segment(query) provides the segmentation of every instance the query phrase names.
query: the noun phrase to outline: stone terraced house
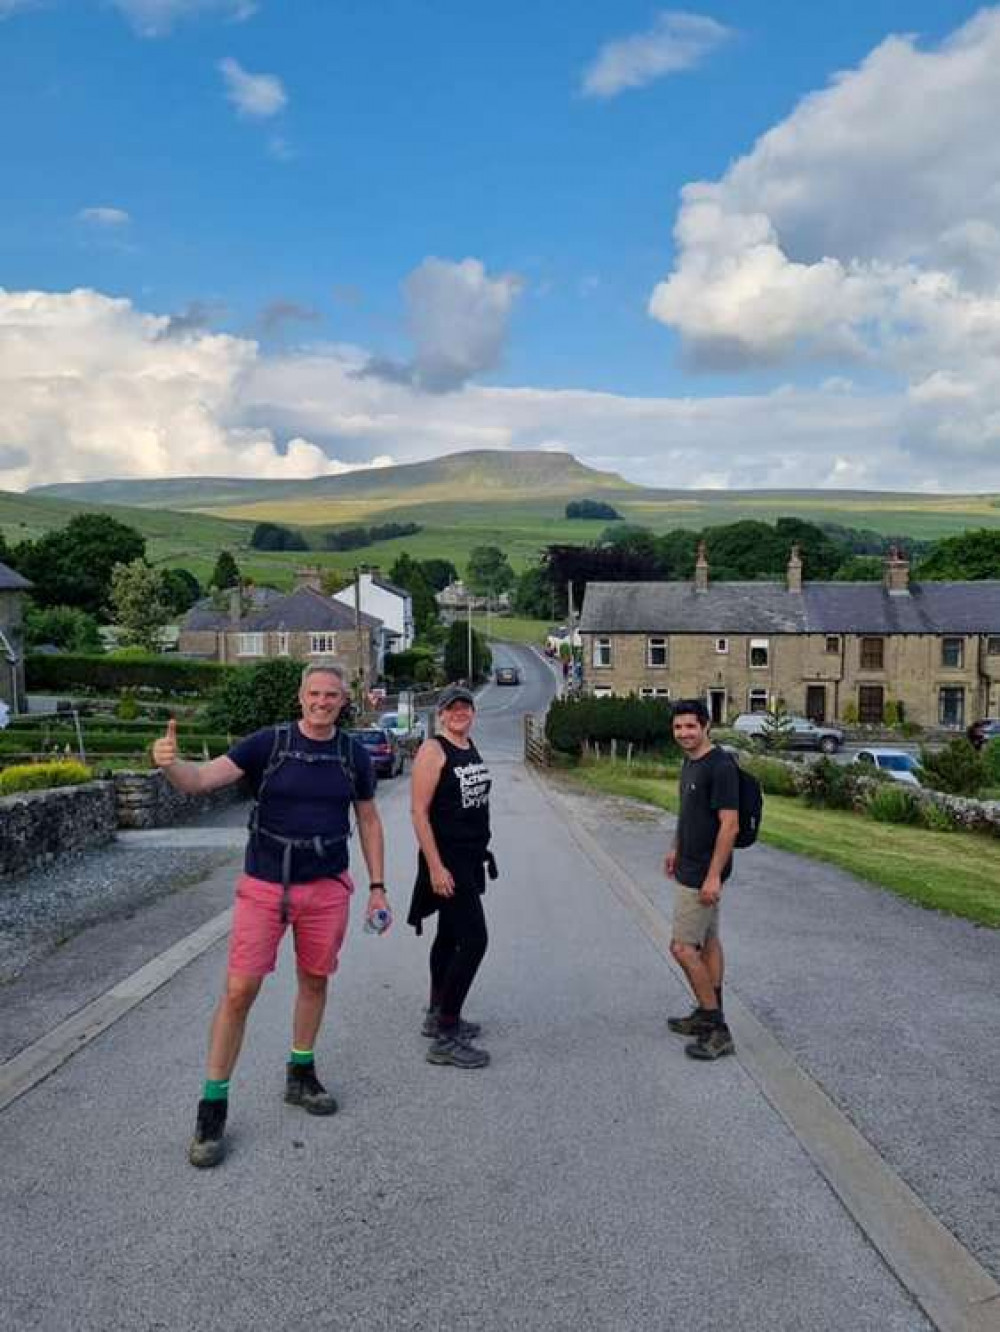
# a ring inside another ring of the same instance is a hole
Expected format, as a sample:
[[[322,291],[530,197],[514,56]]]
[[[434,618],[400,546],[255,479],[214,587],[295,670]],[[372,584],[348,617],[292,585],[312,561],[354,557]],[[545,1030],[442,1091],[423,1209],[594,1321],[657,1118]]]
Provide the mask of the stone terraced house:
[[[12,713],[25,710],[24,652],[23,638],[23,605],[25,596],[32,585],[26,578],[0,562],[0,699]]]
[[[905,719],[923,725],[961,729],[977,717],[1000,716],[1000,581],[911,583],[907,559],[894,550],[886,560],[881,583],[803,582],[801,558],[793,548],[784,582],[710,582],[707,556],[701,546],[693,581],[588,583],[579,626],[583,642],[584,691],[599,696],[635,694],[666,699],[701,696],[719,723],[741,712],[765,711],[780,699],[789,711],[822,721],[844,720],[845,708],[862,722],[881,723],[887,702],[897,702]]]

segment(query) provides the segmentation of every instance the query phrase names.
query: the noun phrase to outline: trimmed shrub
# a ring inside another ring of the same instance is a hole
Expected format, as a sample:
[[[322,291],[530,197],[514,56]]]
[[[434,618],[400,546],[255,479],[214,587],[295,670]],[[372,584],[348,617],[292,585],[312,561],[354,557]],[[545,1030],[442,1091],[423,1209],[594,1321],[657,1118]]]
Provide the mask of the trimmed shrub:
[[[985,783],[985,765],[980,755],[966,738],[960,737],[951,741],[935,753],[922,747],[920,757],[922,783],[930,788],[954,795],[974,795]]]
[[[421,680],[425,678],[433,678],[434,654],[432,650],[421,648],[412,648],[403,652],[387,654],[384,661],[384,673],[387,679],[398,685]],[[430,675],[426,676],[426,667],[430,665]]]
[[[134,693],[129,690],[123,690],[115,711],[116,718],[121,721],[135,721],[138,717],[138,705]]]
[[[206,721],[217,730],[245,736],[263,727],[297,718],[300,713],[298,698],[303,664],[290,658],[272,658],[250,666],[233,668],[210,700],[206,710]],[[179,727],[179,738],[183,740],[183,727]]]
[[[985,783],[992,788],[1000,787],[1000,736],[988,741],[980,752],[980,756],[984,773]]]
[[[913,793],[896,784],[883,786],[869,793],[865,802],[867,811],[874,820],[883,823],[914,825],[922,823],[920,801]]]
[[[8,795],[18,792],[45,789],[86,783],[93,779],[93,771],[84,764],[73,761],[57,761],[51,762],[11,766],[0,772],[0,795]]]
[[[216,687],[237,668],[170,656],[149,654],[120,657],[73,654],[33,655],[26,656],[26,677],[28,691],[55,693],[90,693],[117,694],[124,689],[152,691],[166,695],[203,694]]]
[[[856,809],[862,802],[857,776],[847,768],[824,757],[805,768],[801,781],[800,791],[810,805],[835,809]]]
[[[635,698],[582,698],[556,700],[551,704],[546,720],[546,737],[555,749],[572,754],[580,754],[584,742],[603,744],[613,739],[625,744],[630,742],[644,749],[655,749],[677,754],[672,735],[672,718],[670,705],[661,701]]]

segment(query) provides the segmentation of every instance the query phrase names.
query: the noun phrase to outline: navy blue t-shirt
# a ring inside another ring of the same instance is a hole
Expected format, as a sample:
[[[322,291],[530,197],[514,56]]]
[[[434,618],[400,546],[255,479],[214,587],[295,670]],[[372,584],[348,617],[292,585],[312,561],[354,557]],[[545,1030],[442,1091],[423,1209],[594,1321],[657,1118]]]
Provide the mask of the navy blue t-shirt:
[[[260,827],[284,837],[336,839],[325,843],[320,853],[311,847],[293,849],[291,882],[299,883],[333,876],[346,870],[349,864],[348,837],[352,796],[348,774],[341,761],[307,761],[294,755],[335,755],[339,752],[337,736],[325,741],[310,740],[292,723],[286,757],[268,779],[259,814]],[[246,774],[255,798],[273,750],[277,727],[268,727],[242,739],[231,748],[227,756]],[[282,883],[282,845],[263,835],[249,838],[245,858],[245,873],[269,882]],[[359,800],[372,800],[375,788],[369,754],[359,742],[349,737],[355,781],[354,797]]]

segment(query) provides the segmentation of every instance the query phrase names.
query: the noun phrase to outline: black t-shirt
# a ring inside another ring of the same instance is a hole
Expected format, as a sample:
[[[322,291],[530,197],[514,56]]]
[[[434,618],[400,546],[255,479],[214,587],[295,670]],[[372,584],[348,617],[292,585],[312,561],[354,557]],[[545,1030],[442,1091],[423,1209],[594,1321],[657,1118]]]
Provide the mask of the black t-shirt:
[[[445,760],[428,812],[429,821],[439,849],[446,845],[470,845],[485,848],[490,840],[489,794],[492,785],[489,770],[471,740],[467,748],[461,748],[439,735],[434,738],[444,750]]]
[[[295,848],[292,859],[292,882],[309,882],[341,873],[349,866],[348,837],[350,825],[351,787],[343,762],[329,761],[338,751],[338,736],[322,741],[308,739],[294,723],[291,728],[287,756],[267,780],[259,814],[260,827],[287,838],[325,838],[322,848]],[[274,748],[276,727],[268,727],[242,739],[231,748],[227,756],[246,774],[255,797]],[[269,882],[282,883],[282,845],[263,835],[249,839],[245,857],[245,873]],[[375,794],[370,759],[365,747],[348,736],[355,778],[355,799],[371,800]]]
[[[687,887],[700,889],[710,865],[719,828],[718,810],[737,810],[739,806],[739,780],[735,761],[722,750],[714,747],[699,760],[684,759],[680,776],[680,804],[675,872],[676,880]],[[726,880],[732,872],[731,857],[722,871],[722,879]]]

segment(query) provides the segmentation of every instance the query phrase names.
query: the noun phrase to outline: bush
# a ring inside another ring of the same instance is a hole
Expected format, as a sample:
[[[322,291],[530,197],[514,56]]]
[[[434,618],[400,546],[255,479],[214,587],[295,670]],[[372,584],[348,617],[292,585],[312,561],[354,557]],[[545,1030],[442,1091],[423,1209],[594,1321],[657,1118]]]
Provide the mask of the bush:
[[[417,671],[425,670],[429,661],[433,674],[434,654],[430,649],[416,647],[402,652],[387,654],[384,660],[383,670],[387,679],[397,685],[411,682],[421,679]]]
[[[960,795],[974,795],[985,783],[986,772],[984,762],[980,755],[966,738],[960,737],[951,741],[936,753],[921,748],[920,762],[922,770],[921,779],[924,785],[949,794]]]
[[[73,760],[11,766],[0,772],[0,795],[7,795],[18,792],[45,789],[86,783],[93,779],[93,771],[83,764]]]
[[[985,783],[991,787],[1000,787],[1000,736],[988,741],[980,752],[980,756],[984,773]]]
[[[931,831],[944,832],[950,832],[957,831],[960,826],[951,811],[930,800],[920,801],[920,821],[923,827]]]
[[[29,691],[52,693],[93,693],[116,694],[123,689],[146,690],[168,695],[198,695],[217,687],[235,668],[212,662],[204,662],[154,654],[134,654],[130,649],[127,657],[74,654],[50,655],[26,655],[27,687]]]
[[[296,718],[300,713],[298,698],[302,669],[301,663],[289,658],[275,658],[259,662],[252,666],[233,668],[210,700],[206,710],[206,719],[213,727],[239,735],[246,735],[264,727]]]
[[[748,757],[741,760],[741,766],[758,779],[765,794],[794,797],[799,793],[799,777],[797,773],[781,762],[758,757]]]
[[[809,805],[834,809],[856,809],[862,802],[858,776],[847,768],[824,757],[806,768],[801,779],[801,791]]]
[[[883,707],[883,722],[886,727],[895,728],[901,724],[902,718],[902,711],[901,706],[898,701],[890,698],[885,700]]]
[[[866,801],[867,811],[874,820],[883,823],[911,825],[921,824],[921,802],[913,793],[902,788],[898,784],[883,786],[869,794]]]
[[[135,721],[138,717],[138,705],[134,693],[129,690],[123,690],[115,711],[115,717],[122,721]]]
[[[857,704],[852,701],[846,702],[841,710],[841,720],[846,725],[857,725],[859,722],[859,712]]]
[[[546,736],[554,748],[565,753],[579,754],[585,740],[591,743],[607,743],[613,739],[626,744],[630,741],[641,748],[667,750],[676,755],[672,732],[671,706],[661,701],[635,698],[583,698],[555,700],[551,705],[546,720]]]

